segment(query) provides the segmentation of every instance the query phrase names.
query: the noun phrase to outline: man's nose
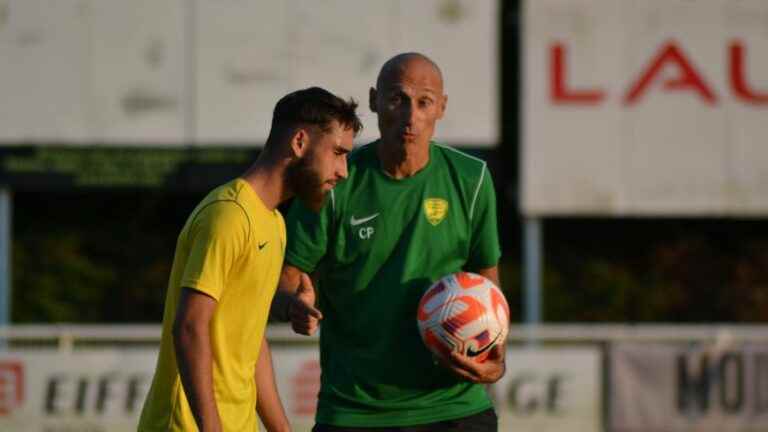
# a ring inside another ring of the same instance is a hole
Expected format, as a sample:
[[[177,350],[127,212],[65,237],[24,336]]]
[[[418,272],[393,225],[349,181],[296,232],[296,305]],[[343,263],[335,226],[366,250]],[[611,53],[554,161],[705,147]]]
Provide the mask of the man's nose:
[[[402,116],[406,126],[409,126],[413,124],[416,116],[416,111],[413,103],[407,103],[403,105],[403,111]]]
[[[337,170],[337,177],[341,179],[346,179],[348,175],[347,164],[347,159],[345,156],[341,161]]]

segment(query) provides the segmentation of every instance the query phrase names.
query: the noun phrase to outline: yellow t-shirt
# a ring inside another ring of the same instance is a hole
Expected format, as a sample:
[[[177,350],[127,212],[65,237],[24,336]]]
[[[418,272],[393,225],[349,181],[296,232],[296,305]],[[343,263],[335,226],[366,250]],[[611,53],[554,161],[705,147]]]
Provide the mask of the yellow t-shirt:
[[[213,356],[213,383],[216,403],[225,431],[258,431],[256,408],[257,393],[254,380],[255,366],[258,356],[271,302],[276,288],[283,261],[286,236],[284,220],[277,210],[268,210],[249,184],[241,179],[236,179],[211,191],[192,212],[178,238],[164,311],[161,345],[155,375],[141,414],[138,431],[193,431],[197,428],[180,380],[173,344],[172,329],[181,288],[186,287],[198,290],[216,299],[218,303],[210,325]]]

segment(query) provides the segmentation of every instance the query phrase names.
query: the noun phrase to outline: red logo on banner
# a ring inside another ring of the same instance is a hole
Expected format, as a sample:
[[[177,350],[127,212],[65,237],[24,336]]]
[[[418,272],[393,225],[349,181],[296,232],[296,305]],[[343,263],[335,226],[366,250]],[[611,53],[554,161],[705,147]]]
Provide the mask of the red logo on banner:
[[[23,366],[21,362],[15,361],[0,361],[0,415],[6,415],[21,404],[24,395],[23,392],[24,385]]]
[[[320,387],[320,363],[316,360],[308,360],[300,365],[298,372],[291,378],[293,398],[293,414],[303,416],[311,416],[315,415],[318,394]]]

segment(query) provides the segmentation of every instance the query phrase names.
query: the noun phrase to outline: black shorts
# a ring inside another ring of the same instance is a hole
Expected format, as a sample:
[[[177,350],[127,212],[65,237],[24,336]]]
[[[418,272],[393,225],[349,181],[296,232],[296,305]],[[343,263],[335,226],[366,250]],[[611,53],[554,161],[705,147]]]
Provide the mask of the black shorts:
[[[344,427],[321,424],[316,424],[311,432],[497,432],[498,426],[498,420],[493,408],[487,410],[467,417],[414,426],[396,427]]]

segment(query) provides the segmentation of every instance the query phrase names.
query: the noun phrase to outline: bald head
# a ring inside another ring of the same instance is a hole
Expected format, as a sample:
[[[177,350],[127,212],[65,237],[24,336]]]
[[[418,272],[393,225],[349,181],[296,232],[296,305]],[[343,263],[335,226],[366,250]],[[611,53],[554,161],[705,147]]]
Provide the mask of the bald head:
[[[402,53],[395,56],[388,60],[382,67],[377,78],[376,87],[381,88],[398,81],[411,66],[427,67],[435,73],[438,79],[441,90],[443,83],[442,72],[435,62],[428,57],[422,54],[413,52]]]
[[[443,81],[440,69],[430,58],[418,53],[404,53],[393,57],[384,64],[378,77],[376,87],[370,89],[369,98],[370,109],[377,114],[382,140],[389,149],[417,148],[420,153],[428,152],[430,141],[434,133],[436,122],[442,118],[446,108],[447,98],[443,90]]]

